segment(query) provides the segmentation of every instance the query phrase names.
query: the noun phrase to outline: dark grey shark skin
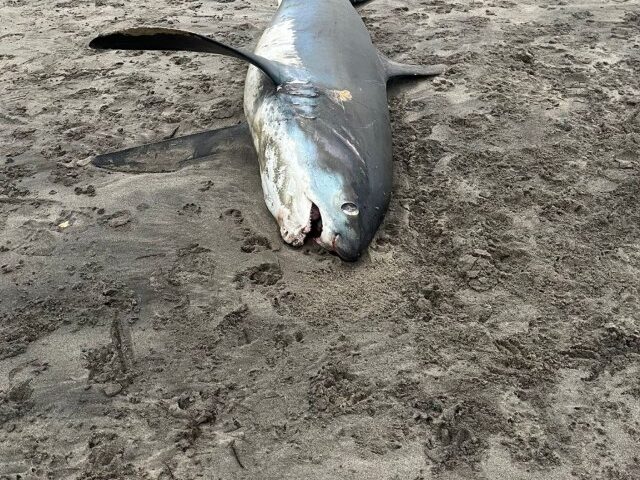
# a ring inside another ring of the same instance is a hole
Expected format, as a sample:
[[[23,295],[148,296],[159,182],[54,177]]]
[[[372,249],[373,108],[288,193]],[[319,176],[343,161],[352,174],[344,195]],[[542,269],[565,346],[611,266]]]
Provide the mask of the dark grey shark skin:
[[[373,45],[369,33],[352,3],[347,0],[282,0],[274,17],[258,43],[253,54],[192,33],[165,29],[132,29],[96,38],[90,45],[95,48],[205,51],[240,58],[250,63],[245,86],[244,110],[259,161],[265,202],[279,224],[283,240],[298,247],[311,235],[324,247],[348,261],[356,260],[369,245],[379,226],[389,205],[392,183],[392,145],[386,85],[391,78],[403,76],[432,76],[443,72],[443,66],[420,67],[398,64],[383,57]],[[109,158],[103,155],[102,163],[108,163]]]

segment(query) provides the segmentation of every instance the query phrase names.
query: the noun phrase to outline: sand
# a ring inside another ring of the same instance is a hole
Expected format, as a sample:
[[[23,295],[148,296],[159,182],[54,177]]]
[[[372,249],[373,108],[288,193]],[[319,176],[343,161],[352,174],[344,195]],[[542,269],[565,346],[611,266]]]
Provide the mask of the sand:
[[[92,52],[86,45],[94,35],[124,26],[155,25],[185,28],[243,46],[254,43],[275,10],[275,1],[4,0],[0,14],[0,479],[444,479],[640,479],[640,1],[374,1],[360,10],[380,50],[396,60],[450,65],[447,75],[436,80],[395,85],[390,93],[394,135],[395,189],[389,213],[369,251],[359,263],[349,264],[310,245],[296,251],[284,245],[263,202],[257,168],[250,155],[221,155],[173,173],[136,175],[99,171],[87,163],[91,155],[241,122],[245,65],[232,59],[192,54]]]

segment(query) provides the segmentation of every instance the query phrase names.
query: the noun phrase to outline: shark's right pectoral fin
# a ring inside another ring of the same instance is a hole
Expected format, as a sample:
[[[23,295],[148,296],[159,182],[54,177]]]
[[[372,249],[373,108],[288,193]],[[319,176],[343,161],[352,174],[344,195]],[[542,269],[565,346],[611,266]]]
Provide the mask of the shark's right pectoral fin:
[[[255,155],[251,137],[246,122],[238,125],[194,134],[131,148],[116,152],[99,155],[93,158],[92,164],[100,168],[130,173],[159,173],[172,172],[191,165],[205,161],[213,155],[222,154],[229,156],[239,153],[251,158],[252,164]]]
[[[144,50],[179,51],[185,51],[209,53],[229,56],[243,60],[259,68],[277,85],[283,84],[285,77],[285,72],[283,66],[275,62],[245,50],[227,45],[216,40],[194,33],[180,30],[163,28],[149,28],[141,27],[122,30],[96,37],[89,44],[90,48],[99,49]]]

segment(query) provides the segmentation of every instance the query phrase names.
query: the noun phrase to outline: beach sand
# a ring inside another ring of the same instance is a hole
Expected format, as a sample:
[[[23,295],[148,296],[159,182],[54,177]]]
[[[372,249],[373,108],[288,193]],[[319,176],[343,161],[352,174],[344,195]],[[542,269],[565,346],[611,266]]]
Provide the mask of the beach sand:
[[[122,27],[153,25],[187,29],[238,45],[253,45],[275,11],[276,1],[4,0],[0,12],[0,479],[307,479],[462,480],[639,479],[640,468],[640,1],[523,1],[377,0],[359,9],[380,51],[401,62],[449,64],[444,77],[392,86],[389,96],[394,136],[395,185],[390,210],[368,253],[353,265],[310,245],[296,251],[283,244],[263,201],[257,165],[249,152],[223,155],[172,173],[135,175],[102,171],[89,164],[91,155],[241,122],[245,65],[233,59],[190,53],[95,52],[86,46],[95,35]]]

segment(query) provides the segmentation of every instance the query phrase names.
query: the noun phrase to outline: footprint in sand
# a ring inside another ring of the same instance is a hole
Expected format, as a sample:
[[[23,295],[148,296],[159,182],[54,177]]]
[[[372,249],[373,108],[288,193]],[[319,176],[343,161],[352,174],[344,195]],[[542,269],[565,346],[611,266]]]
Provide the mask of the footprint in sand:
[[[279,265],[272,263],[263,263],[257,266],[251,267],[235,275],[234,281],[239,289],[243,288],[249,284],[263,286],[272,286],[276,284],[281,280],[283,273]]]
[[[272,250],[272,246],[270,240],[266,237],[255,232],[252,228],[245,226],[241,228],[239,227],[244,224],[245,220],[241,211],[234,208],[229,208],[223,212],[220,216],[221,219],[228,219],[234,223],[237,226],[236,230],[242,239],[241,251],[248,253],[255,253],[267,250]]]

